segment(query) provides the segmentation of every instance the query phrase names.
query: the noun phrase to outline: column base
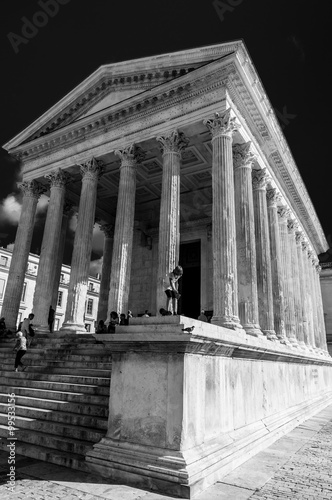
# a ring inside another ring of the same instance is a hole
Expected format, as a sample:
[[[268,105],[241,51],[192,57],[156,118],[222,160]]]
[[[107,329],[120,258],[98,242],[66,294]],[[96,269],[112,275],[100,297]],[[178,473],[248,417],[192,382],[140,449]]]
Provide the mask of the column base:
[[[67,322],[63,324],[59,331],[61,332],[82,334],[83,333],[90,333],[86,331],[84,324],[68,322]]]
[[[276,334],[274,330],[262,330],[263,333],[266,338],[271,341],[277,341],[278,339]]]
[[[255,324],[243,324],[242,327],[245,331],[247,335],[250,335],[259,338],[263,338],[264,336],[261,330],[260,329],[259,325]]]
[[[280,343],[280,344],[285,345],[289,347],[292,345],[288,338],[285,336],[281,335],[277,335],[277,338]]]
[[[43,325],[33,325],[33,327],[36,333],[41,334],[47,334],[51,333],[49,329],[49,326]]]
[[[211,323],[217,325],[217,326],[221,326],[225,328],[236,330],[243,330],[243,328],[238,317],[234,316],[235,317],[221,316],[213,316],[211,320]]]

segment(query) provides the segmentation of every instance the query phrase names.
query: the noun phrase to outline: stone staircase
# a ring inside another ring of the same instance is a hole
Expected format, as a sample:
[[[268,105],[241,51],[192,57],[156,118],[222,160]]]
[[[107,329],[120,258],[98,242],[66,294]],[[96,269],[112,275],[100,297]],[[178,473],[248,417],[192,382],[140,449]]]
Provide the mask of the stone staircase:
[[[85,453],[106,434],[111,370],[111,353],[90,334],[74,335],[54,334],[36,334],[29,350],[22,360],[27,367],[24,372],[14,372],[15,351],[13,352],[14,340],[1,338],[0,345],[0,449],[7,450],[8,438],[17,438],[15,445],[16,453],[80,470],[86,470]],[[8,394],[15,394],[15,436],[10,436],[8,429]]]

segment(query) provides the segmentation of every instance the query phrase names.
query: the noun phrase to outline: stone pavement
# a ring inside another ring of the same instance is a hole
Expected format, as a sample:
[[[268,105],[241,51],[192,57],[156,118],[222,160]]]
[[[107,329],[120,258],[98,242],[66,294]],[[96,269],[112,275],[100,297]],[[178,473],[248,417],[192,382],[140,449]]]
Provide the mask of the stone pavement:
[[[222,482],[217,483],[198,496],[194,500],[271,500],[275,499],[286,500],[332,500],[332,405],[305,422],[223,478]],[[0,500],[45,500],[58,499],[75,500],[79,499],[90,500],[170,500],[174,498],[122,485],[108,484],[101,478],[22,456],[16,456],[16,474],[14,492],[10,491],[7,484],[9,468],[7,452],[0,451]]]

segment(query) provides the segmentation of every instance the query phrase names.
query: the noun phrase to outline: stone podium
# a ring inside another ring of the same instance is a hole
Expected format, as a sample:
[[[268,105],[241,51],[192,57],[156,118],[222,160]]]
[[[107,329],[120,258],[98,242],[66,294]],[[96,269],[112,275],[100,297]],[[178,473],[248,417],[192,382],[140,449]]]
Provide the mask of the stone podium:
[[[192,498],[227,473],[332,401],[331,358],[290,350],[287,346],[244,335],[243,330],[235,331],[182,316],[167,317],[132,318],[130,326],[117,327],[115,334],[96,335],[112,350],[112,370],[108,430],[106,436],[87,453],[86,459],[90,468],[111,480],[186,498]],[[316,383],[320,383],[321,391],[317,393]]]

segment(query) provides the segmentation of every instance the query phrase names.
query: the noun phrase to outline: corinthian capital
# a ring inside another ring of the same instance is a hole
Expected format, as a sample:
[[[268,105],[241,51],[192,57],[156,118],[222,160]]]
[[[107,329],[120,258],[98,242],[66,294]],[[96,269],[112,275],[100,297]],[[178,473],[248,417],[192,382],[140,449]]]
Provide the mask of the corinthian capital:
[[[252,173],[252,178],[253,188],[256,189],[266,189],[267,184],[269,180],[269,177],[266,168],[259,170],[253,170]]]
[[[236,118],[231,116],[231,107],[227,111],[220,115],[216,112],[214,117],[203,121],[204,125],[208,128],[213,138],[221,136],[226,136],[231,137],[233,133],[242,126],[236,122]]]
[[[20,183],[17,184],[18,188],[22,191],[24,196],[30,197],[38,199],[46,190],[46,188],[38,182],[34,180],[30,181],[24,181]]]
[[[295,233],[295,232],[298,228],[298,223],[293,219],[288,219],[287,224],[287,228],[289,233]]]
[[[45,175],[44,177],[50,181],[51,188],[54,187],[64,187],[69,181],[70,183],[70,177],[67,172],[64,171],[59,168],[59,169],[53,171],[49,174]]]
[[[187,146],[190,140],[185,136],[183,132],[181,132],[174,130],[167,135],[163,136],[159,136],[155,139],[160,143],[161,150],[163,155],[167,153],[176,153],[180,154]]]
[[[134,144],[132,144],[121,150],[117,150],[116,149],[115,154],[120,157],[121,161],[121,167],[126,166],[137,166],[135,165],[143,160],[144,160],[146,154],[143,149],[139,147]]]
[[[268,206],[276,206],[278,202],[279,202],[281,198],[281,194],[278,192],[276,188],[269,188],[266,193],[267,201]]]
[[[97,160],[93,157],[85,163],[79,165],[80,167],[80,171],[82,175],[82,179],[87,179],[98,180],[101,176],[103,172],[103,163],[101,160]]]
[[[243,144],[238,143],[233,145],[233,159],[234,169],[246,166],[251,168],[253,163],[256,159],[256,155],[251,151],[251,141]]]
[[[280,220],[285,221],[287,221],[288,217],[289,217],[290,211],[287,207],[281,206],[279,208],[278,206],[277,212],[280,219]]]

